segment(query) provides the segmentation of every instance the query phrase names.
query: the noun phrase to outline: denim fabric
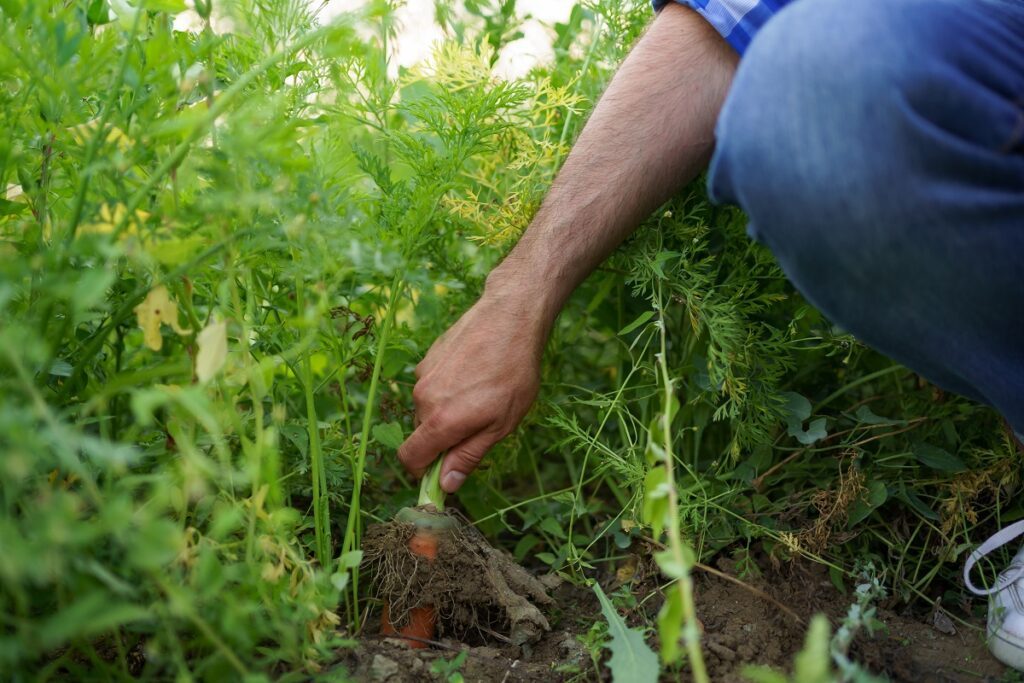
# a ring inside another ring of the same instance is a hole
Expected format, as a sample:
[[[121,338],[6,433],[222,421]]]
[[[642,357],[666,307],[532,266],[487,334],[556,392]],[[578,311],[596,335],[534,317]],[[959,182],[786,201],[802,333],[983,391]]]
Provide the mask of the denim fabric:
[[[800,0],[783,8],[755,37],[741,63],[718,123],[718,142],[710,173],[710,192],[718,200],[738,203],[750,216],[750,235],[770,247],[797,288],[838,325],[944,388],[990,404],[1003,413],[1017,432],[1024,433],[1024,0]]]

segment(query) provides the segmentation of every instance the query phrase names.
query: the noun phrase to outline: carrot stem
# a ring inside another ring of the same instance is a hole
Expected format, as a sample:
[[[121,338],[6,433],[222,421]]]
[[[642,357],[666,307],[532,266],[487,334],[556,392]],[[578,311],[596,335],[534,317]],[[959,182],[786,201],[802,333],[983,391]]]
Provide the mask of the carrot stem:
[[[440,474],[445,454],[441,454],[429,468],[421,481],[418,505],[422,507],[428,505],[432,505],[436,508],[437,512],[443,512],[445,503],[446,495],[440,485]]]

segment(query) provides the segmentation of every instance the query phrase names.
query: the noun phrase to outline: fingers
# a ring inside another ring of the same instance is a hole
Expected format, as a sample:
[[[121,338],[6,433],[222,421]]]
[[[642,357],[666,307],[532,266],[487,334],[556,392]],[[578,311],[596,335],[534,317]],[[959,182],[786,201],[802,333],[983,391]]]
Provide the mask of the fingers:
[[[441,487],[447,493],[453,493],[461,487],[468,475],[474,471],[490,448],[499,440],[499,435],[489,431],[482,431],[451,448],[445,458],[440,476]]]
[[[398,449],[398,458],[407,469],[417,477],[421,477],[428,467],[436,458],[441,453],[469,437],[475,431],[471,426],[455,424],[438,417],[433,417],[422,422]]]

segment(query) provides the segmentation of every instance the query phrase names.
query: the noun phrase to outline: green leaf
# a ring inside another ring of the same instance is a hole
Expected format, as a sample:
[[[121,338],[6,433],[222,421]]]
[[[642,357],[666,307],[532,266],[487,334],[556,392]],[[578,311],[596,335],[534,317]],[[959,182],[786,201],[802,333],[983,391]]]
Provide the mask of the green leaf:
[[[5,198],[0,198],[0,216],[13,215],[20,213],[29,207],[25,202],[17,202],[11,201]]]
[[[790,424],[787,430],[788,434],[795,437],[801,444],[809,446],[828,437],[827,427],[827,418],[822,417],[811,421],[805,431],[800,424]]]
[[[830,647],[831,635],[831,629],[827,618],[821,614],[816,614],[812,619],[805,640],[804,648],[796,655],[794,666],[794,679],[803,683],[828,683],[833,680],[830,669],[831,665]]]
[[[621,329],[618,333],[619,336],[623,336],[637,329],[649,321],[656,314],[650,310],[643,313],[630,323]]]
[[[861,405],[855,413],[855,417],[857,421],[863,424],[873,425],[892,424],[905,424],[905,421],[891,419],[879,416],[872,411],[867,405]]]
[[[559,539],[565,539],[566,535],[565,532],[559,523],[552,517],[546,517],[539,523],[539,528],[544,531]]]
[[[397,422],[391,422],[375,425],[372,430],[373,437],[379,443],[391,449],[397,449],[405,440],[404,433],[401,425]]]
[[[557,560],[553,554],[546,552],[536,553],[535,558],[543,562],[549,566],[553,566]]]
[[[765,666],[748,666],[743,669],[742,674],[744,677],[753,683],[789,683],[789,679],[783,674],[773,670],[769,667]]]
[[[673,664],[681,658],[683,650],[681,644],[681,640],[684,617],[681,603],[678,597],[679,585],[674,583],[665,592],[665,601],[657,617],[658,632],[661,645],[661,661],[666,664]]]
[[[342,554],[338,559],[338,568],[341,570],[350,570],[359,566],[362,561],[363,553],[361,550],[355,550]]]
[[[784,407],[786,413],[787,433],[792,436],[796,437],[801,444],[809,446],[827,437],[827,420],[823,417],[813,420],[805,430],[802,424],[812,415],[812,407],[808,399],[800,394],[793,392],[786,392],[782,394],[785,402]]]
[[[513,554],[517,561],[521,563],[531,550],[540,542],[540,538],[533,534],[527,534],[518,541],[514,549]]]
[[[642,511],[642,518],[644,523],[652,528],[652,535],[655,539],[659,538],[664,527],[669,510],[667,473],[664,466],[659,465],[650,469],[645,478],[644,487],[644,497]]]
[[[866,495],[862,498],[857,500],[849,509],[847,526],[851,528],[865,519],[871,512],[885,503],[888,498],[888,490],[883,482],[877,480],[873,480],[868,483]]]
[[[88,4],[87,14],[87,18],[90,25],[99,25],[108,23],[110,19],[106,0],[93,0]]]
[[[932,445],[927,443],[918,443],[913,448],[913,454],[921,463],[931,468],[942,472],[955,473],[966,471],[967,467],[965,463],[958,457],[941,448]]]
[[[812,407],[808,399],[800,394],[793,392],[786,392],[782,394],[785,402],[784,407],[787,414],[787,421],[790,425],[794,423],[801,424],[805,420],[811,416]]]
[[[182,12],[188,9],[184,0],[146,0],[145,7],[148,11],[165,12],[175,14]]]
[[[598,583],[594,582],[593,588],[602,606],[602,611],[608,623],[611,639],[606,645],[612,654],[608,664],[614,683],[656,683],[660,670],[657,656],[645,641],[642,632],[628,627]]]
[[[654,558],[658,566],[666,576],[671,579],[682,579],[696,563],[696,555],[692,549],[684,545],[682,549],[682,561],[677,561],[671,550],[660,551],[654,554]]]
[[[930,508],[913,490],[904,488],[899,492],[898,496],[907,503],[924,518],[934,521],[940,521],[940,515]]]

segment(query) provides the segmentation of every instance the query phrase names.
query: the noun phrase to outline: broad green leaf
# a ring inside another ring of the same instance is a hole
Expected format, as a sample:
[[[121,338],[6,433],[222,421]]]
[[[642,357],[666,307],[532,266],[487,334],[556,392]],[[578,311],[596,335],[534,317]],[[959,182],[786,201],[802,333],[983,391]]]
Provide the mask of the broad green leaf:
[[[656,683],[660,670],[657,656],[645,641],[642,632],[628,627],[598,583],[594,582],[593,589],[601,604],[602,611],[609,626],[610,641],[605,645],[613,654],[607,663],[614,683]]]
[[[403,443],[405,438],[401,425],[397,422],[379,424],[374,426],[372,432],[374,439],[384,446],[392,449],[396,449]]]
[[[967,467],[965,463],[958,457],[943,449],[927,443],[919,443],[914,446],[913,451],[915,457],[923,464],[931,468],[942,472],[955,473],[966,471]]]
[[[794,392],[786,392],[782,394],[785,402],[785,408],[787,415],[787,422],[791,424],[795,422],[801,424],[805,420],[811,416],[812,407],[808,399],[802,395]]]
[[[824,439],[828,436],[827,427],[827,419],[823,417],[811,421],[805,431],[801,425],[791,423],[787,430],[788,434],[797,438],[800,443],[807,446],[812,445]]]
[[[619,336],[623,336],[637,329],[649,321],[656,314],[650,310],[643,313],[630,323],[621,329],[618,333]]]
[[[559,539],[565,539],[566,535],[565,532],[561,526],[554,518],[549,516],[542,519],[539,525],[539,528],[544,531]]]

